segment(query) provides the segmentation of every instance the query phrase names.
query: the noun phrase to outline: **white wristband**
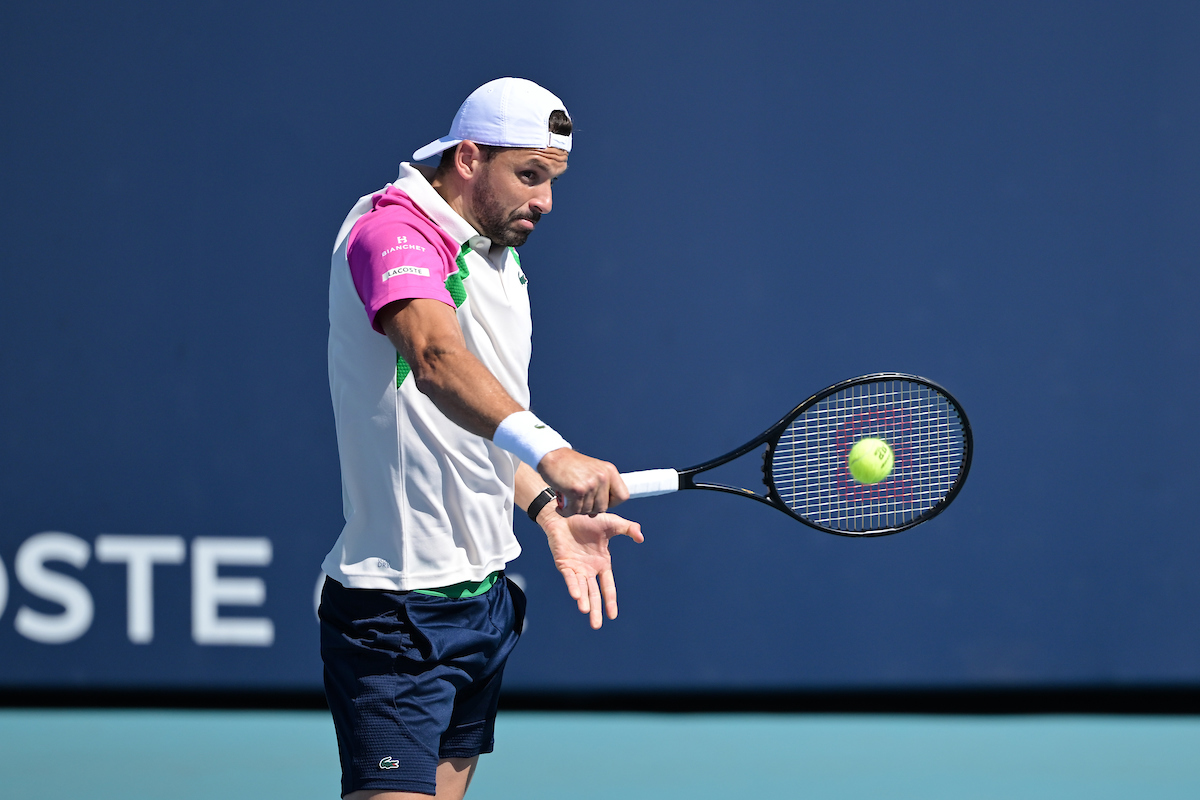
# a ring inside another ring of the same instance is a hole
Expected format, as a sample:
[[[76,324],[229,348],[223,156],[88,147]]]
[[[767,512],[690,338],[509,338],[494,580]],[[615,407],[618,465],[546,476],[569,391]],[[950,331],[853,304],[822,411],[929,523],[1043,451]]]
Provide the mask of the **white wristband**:
[[[494,444],[518,457],[523,462],[536,469],[542,458],[550,451],[571,446],[563,437],[539,419],[531,411],[522,411],[511,414],[500,423],[493,437]]]

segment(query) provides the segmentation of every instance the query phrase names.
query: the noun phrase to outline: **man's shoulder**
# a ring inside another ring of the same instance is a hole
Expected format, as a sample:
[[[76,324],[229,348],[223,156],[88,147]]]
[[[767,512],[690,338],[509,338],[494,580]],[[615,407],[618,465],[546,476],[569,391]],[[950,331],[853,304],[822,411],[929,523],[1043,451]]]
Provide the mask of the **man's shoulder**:
[[[441,228],[422,208],[416,200],[402,188],[393,184],[389,184],[372,196],[371,208],[363,218],[375,218],[399,224],[403,223],[415,226]]]
[[[458,248],[453,239],[421,210],[407,194],[392,185],[373,197],[372,208],[358,219],[351,230],[348,245],[350,249],[366,247],[372,250],[393,250],[401,248],[420,251],[427,248],[452,254]]]

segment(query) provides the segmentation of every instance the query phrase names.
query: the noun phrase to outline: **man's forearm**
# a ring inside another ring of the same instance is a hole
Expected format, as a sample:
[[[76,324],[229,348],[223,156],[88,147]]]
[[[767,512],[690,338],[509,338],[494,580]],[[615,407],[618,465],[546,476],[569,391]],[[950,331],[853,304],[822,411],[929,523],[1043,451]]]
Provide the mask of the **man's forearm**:
[[[501,421],[522,409],[487,368],[468,350],[453,309],[436,300],[417,299],[389,304],[379,314],[380,325],[397,351],[409,365],[418,389],[432,400],[439,410],[455,423],[472,433],[491,439]]]
[[[516,473],[514,499],[517,506],[523,510],[527,510],[530,504],[544,489],[548,488],[548,484],[537,471],[521,461]]]
[[[419,361],[421,367],[411,364],[418,389],[432,400],[435,405],[449,419],[470,432],[489,439],[493,437],[500,422],[511,414],[524,410],[508,393],[489,370],[472,354],[464,349],[456,352],[425,353]]]

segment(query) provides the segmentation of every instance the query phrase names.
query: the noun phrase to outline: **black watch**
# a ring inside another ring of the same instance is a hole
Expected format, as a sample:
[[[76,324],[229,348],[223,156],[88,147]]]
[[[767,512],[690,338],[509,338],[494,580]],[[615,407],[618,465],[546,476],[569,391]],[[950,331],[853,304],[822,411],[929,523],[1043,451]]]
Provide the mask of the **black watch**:
[[[557,495],[551,488],[547,487],[529,504],[527,511],[529,518],[537,523],[537,516],[546,505],[557,500]]]

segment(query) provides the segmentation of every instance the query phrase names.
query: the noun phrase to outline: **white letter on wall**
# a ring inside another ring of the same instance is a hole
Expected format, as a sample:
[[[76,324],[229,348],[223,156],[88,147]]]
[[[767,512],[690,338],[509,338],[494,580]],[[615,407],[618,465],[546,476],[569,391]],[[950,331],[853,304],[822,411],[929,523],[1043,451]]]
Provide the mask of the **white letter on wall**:
[[[6,606],[8,595],[8,585],[7,574],[3,559],[0,559],[0,616],[2,616]]]
[[[90,558],[90,547],[84,540],[69,534],[57,532],[44,532],[32,536],[22,544],[16,555],[14,569],[18,582],[32,594],[62,606],[65,610],[59,614],[43,614],[23,605],[17,612],[14,623],[16,630],[30,640],[48,644],[66,643],[79,638],[89,629],[94,616],[94,606],[92,598],[86,587],[75,579],[46,568],[47,561],[61,561],[82,570]]]
[[[127,634],[130,642],[144,644],[152,641],[154,632],[153,564],[182,564],[187,556],[183,538],[171,536],[144,536],[100,535],[95,540],[95,555],[98,561],[107,563],[124,562],[127,566]]]
[[[234,538],[196,537],[192,543],[192,629],[194,642],[204,645],[271,646],[274,635],[273,622],[267,617],[243,617],[223,618],[219,617],[219,605],[262,606],[266,597],[265,583],[258,577],[222,578],[218,575],[219,565],[264,566],[271,564],[273,546],[267,538]]]

